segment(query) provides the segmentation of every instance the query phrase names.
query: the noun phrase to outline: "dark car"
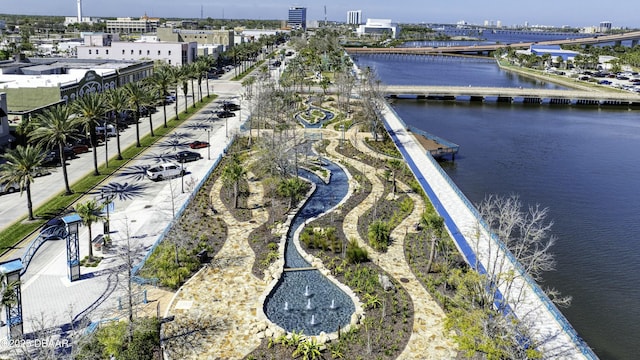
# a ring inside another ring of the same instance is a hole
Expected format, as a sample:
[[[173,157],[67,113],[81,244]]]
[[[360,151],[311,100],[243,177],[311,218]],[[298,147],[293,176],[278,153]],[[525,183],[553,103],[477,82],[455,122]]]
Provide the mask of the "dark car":
[[[191,148],[194,149],[205,148],[209,146],[209,143],[207,142],[199,141],[195,141],[189,144],[190,149]]]
[[[60,157],[59,152],[56,148],[55,150],[51,150],[46,153],[44,159],[43,164],[48,165],[53,165],[57,166],[60,165]],[[76,157],[76,153],[69,147],[65,147],[63,151],[64,157],[65,160],[72,159]]]
[[[175,160],[178,162],[183,163],[198,160],[202,158],[200,154],[196,152],[186,150],[178,152],[174,156]]]
[[[236,111],[240,110],[240,106],[238,104],[225,102],[222,106],[224,111]]]
[[[234,117],[236,116],[235,113],[228,111],[220,111],[222,112],[218,112],[217,116],[220,118],[225,118]]]

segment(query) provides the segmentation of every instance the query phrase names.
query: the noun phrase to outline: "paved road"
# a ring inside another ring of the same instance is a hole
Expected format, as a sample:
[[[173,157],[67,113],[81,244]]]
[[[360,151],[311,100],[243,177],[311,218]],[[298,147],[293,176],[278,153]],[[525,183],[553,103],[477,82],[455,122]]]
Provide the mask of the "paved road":
[[[81,268],[81,279],[73,282],[68,281],[65,241],[47,241],[37,252],[22,278],[22,289],[24,332],[28,333],[38,329],[41,323],[48,327],[55,327],[82,319],[97,320],[118,315],[119,299],[124,293],[123,253],[130,247],[136,265],[171,222],[174,214],[185,204],[194,186],[205,178],[234,135],[239,132],[241,123],[248,118],[248,110],[236,111],[237,116],[226,120],[214,118],[211,113],[218,108],[223,100],[234,100],[240,102],[239,94],[242,90],[239,82],[216,80],[212,85],[219,98],[197,113],[166,137],[145,151],[104,182],[101,187],[116,189],[115,210],[110,214],[113,250],[94,253],[105,257],[97,268]],[[194,140],[208,141],[213,145],[209,148],[195,150],[202,155],[203,159],[185,164],[186,174],[183,178],[153,182],[144,177],[144,168],[160,161],[175,150],[188,149],[186,144]],[[71,183],[92,170],[92,157],[90,153],[81,158],[70,162]],[[57,173],[41,179],[47,179],[47,190],[38,192],[38,203],[46,202],[50,195],[64,189],[61,174]],[[89,239],[87,227],[80,227],[80,258],[87,256]],[[128,129],[123,135],[122,143],[123,148],[135,142],[135,129]],[[24,250],[18,249],[14,253],[3,256],[3,260],[19,257]],[[92,226],[94,236],[102,232],[102,223]],[[14,193],[3,199],[24,200]],[[144,120],[141,124],[141,134],[149,131]],[[98,196],[100,186],[94,194],[88,194],[83,200]],[[154,121],[154,125],[162,126],[162,122],[158,116]],[[104,162],[103,146],[97,151]],[[209,133],[204,127],[209,126]],[[16,219],[19,214],[12,214]]]
[[[51,199],[65,190],[63,176],[61,167],[50,167],[51,174],[40,178],[36,178],[32,186],[32,198],[34,209],[45,204]],[[27,216],[26,194],[14,193],[0,196],[0,201],[3,205],[0,209],[0,230],[4,229],[16,221]],[[93,174],[93,155],[92,151],[78,155],[78,157],[67,162],[67,168],[70,184]],[[136,143],[136,137],[135,125],[130,125],[128,129],[121,132],[120,140],[122,150]],[[154,128],[162,127],[164,121],[162,107],[158,112],[152,115]],[[148,117],[141,119],[139,125],[141,138],[150,133]],[[109,138],[107,149],[111,158],[117,154],[117,147],[115,138]],[[105,164],[105,144],[97,146],[97,155],[99,164]],[[170,104],[167,108],[167,115],[170,119],[176,112]],[[181,95],[178,99],[180,112],[184,110],[184,99]],[[188,97],[188,105],[193,105],[192,98]]]

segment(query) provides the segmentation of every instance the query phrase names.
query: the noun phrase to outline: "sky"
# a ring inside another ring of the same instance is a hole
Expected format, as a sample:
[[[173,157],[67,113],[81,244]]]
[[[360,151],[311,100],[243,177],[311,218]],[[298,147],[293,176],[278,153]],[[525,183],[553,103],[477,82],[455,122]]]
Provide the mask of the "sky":
[[[481,1],[475,0],[448,0],[443,1],[421,0],[293,0],[239,0],[233,1],[201,0],[82,0],[83,16],[102,17],[132,17],[137,18],[145,14],[151,17],[200,18],[202,14],[206,18],[287,20],[289,6],[298,6],[307,7],[307,20],[325,20],[325,8],[328,21],[345,21],[347,10],[362,10],[362,18],[388,19],[400,23],[455,23],[462,20],[472,24],[483,24],[485,20],[496,22],[500,21],[503,26],[522,25],[526,23],[530,25],[568,26],[579,27],[596,26],[602,21],[610,21],[614,27],[640,28],[640,0],[613,0],[607,1],[597,0],[538,0],[534,1],[500,0]],[[0,13],[35,15],[77,16],[77,0],[0,0]]]

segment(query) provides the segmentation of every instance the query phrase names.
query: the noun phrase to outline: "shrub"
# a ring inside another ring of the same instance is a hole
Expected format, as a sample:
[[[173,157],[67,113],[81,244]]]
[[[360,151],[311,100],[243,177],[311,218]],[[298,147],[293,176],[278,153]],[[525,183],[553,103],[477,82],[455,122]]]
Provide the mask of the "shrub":
[[[348,262],[353,264],[365,262],[369,260],[367,250],[360,247],[356,240],[351,240],[348,244],[346,251],[346,257]]]
[[[369,243],[375,250],[382,251],[386,251],[391,240],[390,235],[391,231],[390,227],[387,223],[380,220],[376,220],[369,225],[368,232],[368,237]]]

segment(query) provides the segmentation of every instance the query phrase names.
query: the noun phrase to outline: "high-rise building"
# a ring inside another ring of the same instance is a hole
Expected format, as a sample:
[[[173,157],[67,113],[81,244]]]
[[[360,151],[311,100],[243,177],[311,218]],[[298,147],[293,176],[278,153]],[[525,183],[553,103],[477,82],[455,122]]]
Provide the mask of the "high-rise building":
[[[598,31],[602,32],[607,33],[605,32],[610,32],[612,28],[612,23],[608,21],[602,21],[599,26],[600,30]]]
[[[362,11],[360,10],[353,10],[347,12],[347,24],[352,25],[360,25],[362,21]]]
[[[306,7],[290,7],[288,15],[288,25],[293,29],[306,29]]]

